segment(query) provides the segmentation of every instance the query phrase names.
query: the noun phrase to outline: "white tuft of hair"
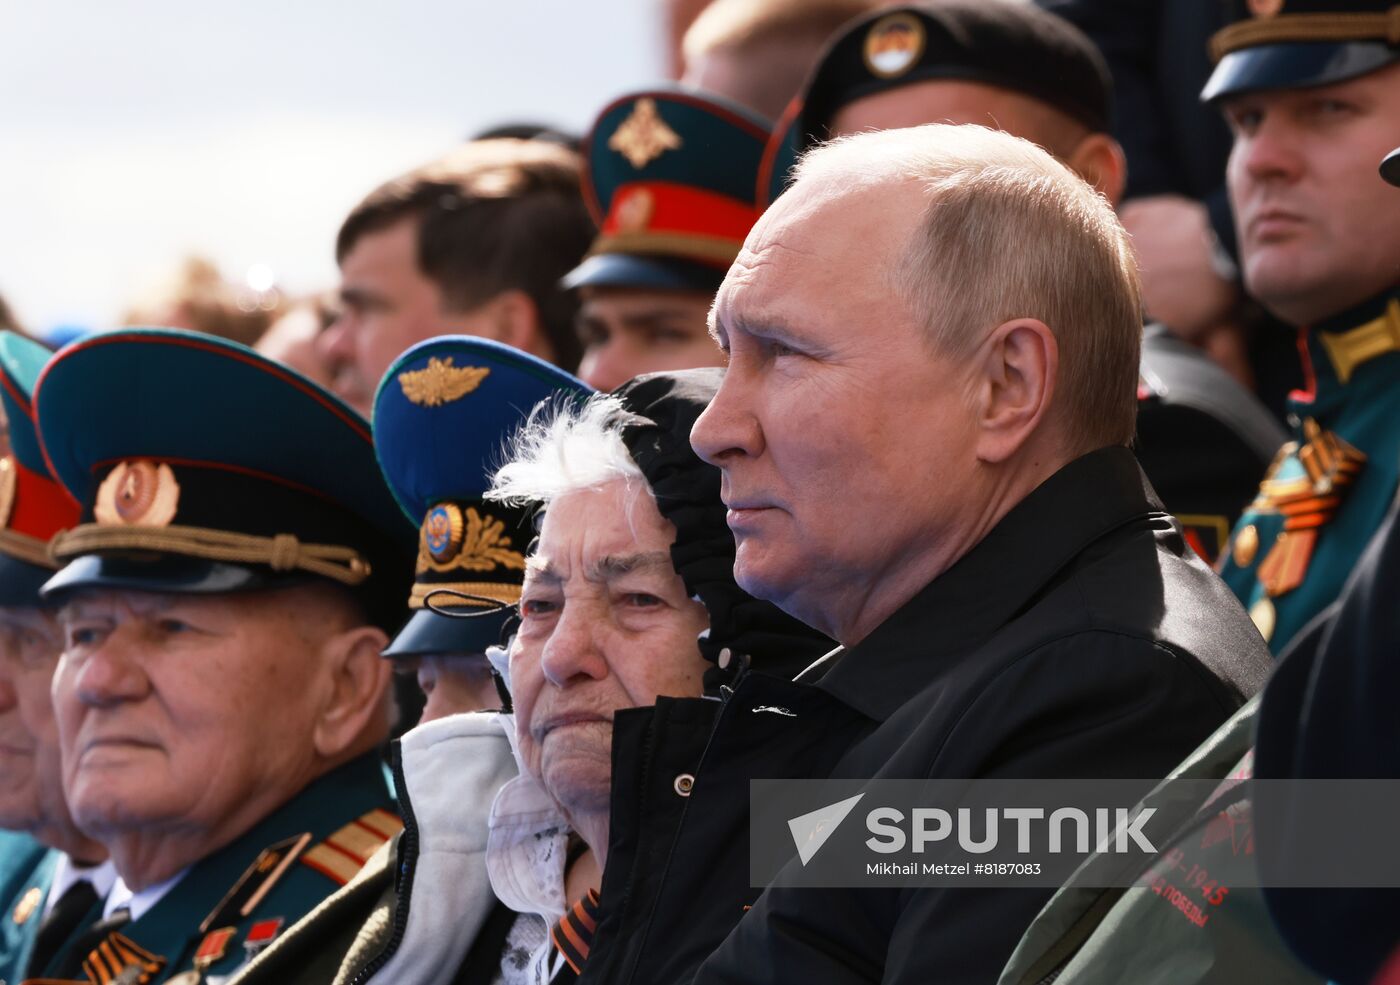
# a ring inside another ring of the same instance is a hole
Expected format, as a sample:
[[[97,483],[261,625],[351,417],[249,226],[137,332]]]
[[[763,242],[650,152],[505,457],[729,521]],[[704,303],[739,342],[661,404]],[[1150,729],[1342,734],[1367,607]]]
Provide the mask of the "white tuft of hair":
[[[629,415],[618,398],[609,394],[596,394],[580,405],[573,401],[547,400],[534,407],[527,420],[508,442],[505,464],[497,470],[485,498],[513,505],[547,505],[568,492],[597,488],[620,478],[649,489],[646,479],[624,444],[621,434]]]

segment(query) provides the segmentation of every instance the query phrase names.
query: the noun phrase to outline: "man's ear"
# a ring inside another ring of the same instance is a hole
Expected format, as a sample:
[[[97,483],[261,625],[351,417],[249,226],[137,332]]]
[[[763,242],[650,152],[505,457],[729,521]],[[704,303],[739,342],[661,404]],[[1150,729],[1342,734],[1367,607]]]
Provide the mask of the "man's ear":
[[[1058,372],[1058,351],[1056,339],[1050,329],[1040,320],[1024,318],[1005,322],[992,331],[977,353],[977,388],[981,395],[978,411],[976,451],[979,461],[998,464],[1010,459],[1030,440],[1044,420],[1053,398]]]
[[[382,741],[387,735],[389,724],[389,707],[386,696],[392,676],[391,662],[380,655],[388,644],[386,633],[376,627],[357,626],[328,636],[322,643],[320,658],[329,675],[328,697],[319,714],[313,734],[315,749],[320,756],[329,760],[340,760],[367,750]]]
[[[1104,133],[1092,133],[1082,139],[1065,162],[1073,170],[1104,195],[1111,205],[1116,209],[1122,197],[1126,185],[1127,171],[1126,158],[1121,146],[1113,137]]]
[[[495,330],[495,337],[506,344],[551,361],[555,354],[543,328],[538,307],[533,299],[522,290],[512,289],[503,292],[488,302],[487,309]]]

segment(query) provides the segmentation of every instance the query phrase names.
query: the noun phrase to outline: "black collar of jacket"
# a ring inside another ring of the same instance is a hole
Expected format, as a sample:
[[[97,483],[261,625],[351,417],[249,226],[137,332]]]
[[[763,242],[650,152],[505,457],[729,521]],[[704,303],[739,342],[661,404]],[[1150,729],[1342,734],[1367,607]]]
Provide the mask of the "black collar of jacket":
[[[834,664],[815,685],[865,716],[882,721],[1023,610],[1062,569],[1097,539],[1133,520],[1164,511],[1130,449],[1110,446],[1085,455],[1060,469],[1011,510],[981,542],[905,604],[857,645],[831,654],[823,661]]]

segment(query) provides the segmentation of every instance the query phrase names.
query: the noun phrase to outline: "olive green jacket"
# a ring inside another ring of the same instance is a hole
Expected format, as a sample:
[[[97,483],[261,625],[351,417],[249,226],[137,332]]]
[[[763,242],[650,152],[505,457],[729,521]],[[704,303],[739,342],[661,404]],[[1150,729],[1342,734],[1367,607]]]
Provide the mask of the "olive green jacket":
[[[1103,888],[1106,870],[1122,866],[1122,855],[1093,854],[1050,900],[1027,929],[997,983],[1001,985],[1234,985],[1241,982],[1268,982],[1272,985],[1309,985],[1320,981],[1294,960],[1270,923],[1260,890],[1233,884],[1253,864],[1250,801],[1228,797],[1232,781],[1250,775],[1252,733],[1259,697],[1246,704],[1143,800],[1172,831],[1141,883],[1127,889]],[[1222,779],[1209,805],[1200,803],[1198,784],[1173,785],[1173,780]],[[1228,833],[1221,825],[1228,809],[1231,824]]]

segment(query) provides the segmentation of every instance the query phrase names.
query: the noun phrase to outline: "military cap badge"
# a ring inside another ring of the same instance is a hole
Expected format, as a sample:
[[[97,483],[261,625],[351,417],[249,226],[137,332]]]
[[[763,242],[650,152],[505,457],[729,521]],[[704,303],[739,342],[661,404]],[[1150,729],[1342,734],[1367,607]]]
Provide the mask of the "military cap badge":
[[[99,524],[118,525],[167,526],[174,520],[178,508],[180,488],[169,465],[147,461],[128,461],[121,463],[108,475],[99,488],[94,507],[94,517]]]
[[[442,359],[432,358],[424,369],[403,372],[398,375],[398,380],[408,401],[420,406],[435,407],[450,403],[476,390],[490,372],[489,367],[455,367],[451,356]]]
[[[608,141],[608,147],[622,155],[635,169],[641,169],[668,151],[679,149],[682,145],[682,138],[662,119],[655,100],[649,96],[637,100],[632,112],[619,126]]]
[[[864,58],[866,66],[873,75],[882,78],[892,78],[903,74],[916,64],[923,51],[926,39],[925,30],[919,19],[907,13],[895,13],[876,21],[866,35],[864,46]]]

